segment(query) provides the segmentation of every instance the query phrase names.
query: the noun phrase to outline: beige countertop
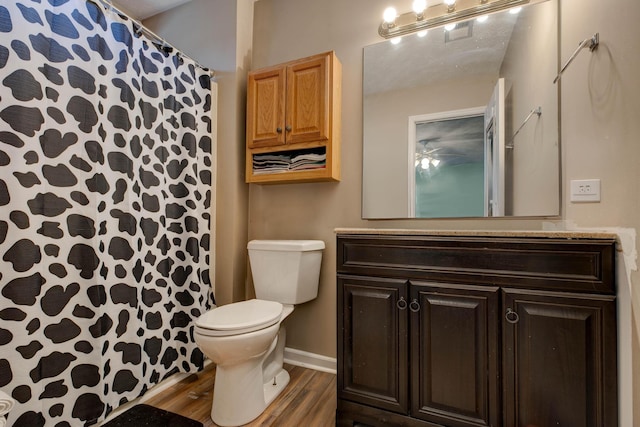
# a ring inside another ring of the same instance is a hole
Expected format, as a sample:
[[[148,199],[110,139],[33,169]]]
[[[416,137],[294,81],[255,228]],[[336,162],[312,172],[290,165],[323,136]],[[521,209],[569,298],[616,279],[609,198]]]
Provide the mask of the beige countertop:
[[[617,234],[609,232],[558,230],[549,231],[541,230],[436,230],[414,229],[395,229],[373,228],[335,228],[335,233],[339,235],[343,234],[356,235],[397,235],[430,236],[457,236],[480,237],[524,237],[578,239],[580,238],[601,239],[617,239]]]

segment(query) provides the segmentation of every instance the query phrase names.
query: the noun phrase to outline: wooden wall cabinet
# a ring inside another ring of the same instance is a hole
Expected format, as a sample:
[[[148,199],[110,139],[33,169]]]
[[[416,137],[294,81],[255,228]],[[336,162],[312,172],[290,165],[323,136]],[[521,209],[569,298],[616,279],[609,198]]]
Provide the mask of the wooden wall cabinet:
[[[339,234],[337,239],[338,331],[338,392],[337,425],[461,427],[480,426],[505,427],[592,426],[605,427],[617,425],[617,403],[616,320],[614,272],[615,239],[574,239],[495,237],[366,235]]]
[[[333,51],[250,72],[248,76],[247,105],[246,182],[253,183],[310,182],[321,181],[339,181],[340,177],[341,90],[341,65]],[[253,161],[264,159],[264,155],[277,155],[289,159],[305,154],[324,155],[326,160],[319,168],[301,170],[260,170]]]

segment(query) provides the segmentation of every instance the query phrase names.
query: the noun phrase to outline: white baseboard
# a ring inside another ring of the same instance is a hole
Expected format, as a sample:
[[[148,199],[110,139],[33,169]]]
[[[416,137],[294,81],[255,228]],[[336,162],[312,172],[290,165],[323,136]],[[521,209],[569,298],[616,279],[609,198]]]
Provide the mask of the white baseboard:
[[[321,355],[303,351],[291,348],[285,347],[284,354],[284,362],[293,365],[320,371],[329,373],[336,374],[337,370],[337,359]]]

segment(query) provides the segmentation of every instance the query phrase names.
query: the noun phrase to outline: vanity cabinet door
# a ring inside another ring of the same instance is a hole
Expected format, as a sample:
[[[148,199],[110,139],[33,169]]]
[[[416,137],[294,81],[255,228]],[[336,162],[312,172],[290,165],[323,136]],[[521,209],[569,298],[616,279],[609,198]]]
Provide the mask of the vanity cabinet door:
[[[606,296],[506,289],[503,294],[503,321],[504,404],[505,426],[526,427],[569,426],[602,427],[617,426],[616,351],[616,325],[615,296]]]
[[[360,403],[374,407],[404,414],[408,414],[408,369],[407,290],[406,281],[380,278],[345,276],[339,275],[338,280],[338,349],[338,398]]]
[[[411,416],[449,427],[500,426],[499,367],[498,353],[499,341],[498,318],[499,288],[420,282],[411,282],[410,290],[411,370]]]

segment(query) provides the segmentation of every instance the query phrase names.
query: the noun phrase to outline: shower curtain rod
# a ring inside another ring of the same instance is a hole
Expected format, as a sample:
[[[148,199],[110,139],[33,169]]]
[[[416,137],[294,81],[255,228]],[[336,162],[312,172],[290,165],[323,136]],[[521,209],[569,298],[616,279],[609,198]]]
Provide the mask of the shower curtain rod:
[[[138,27],[138,31],[150,38],[154,42],[160,45],[161,48],[168,48],[172,51],[175,51],[177,56],[189,59],[194,62],[195,65],[209,73],[210,78],[214,78],[216,74],[214,70],[201,64],[197,61],[185,54],[179,49],[169,43],[164,39],[156,34],[145,26],[139,21],[135,19],[111,3],[111,0],[88,0],[90,1],[101,4],[102,6],[111,10],[135,23]]]

